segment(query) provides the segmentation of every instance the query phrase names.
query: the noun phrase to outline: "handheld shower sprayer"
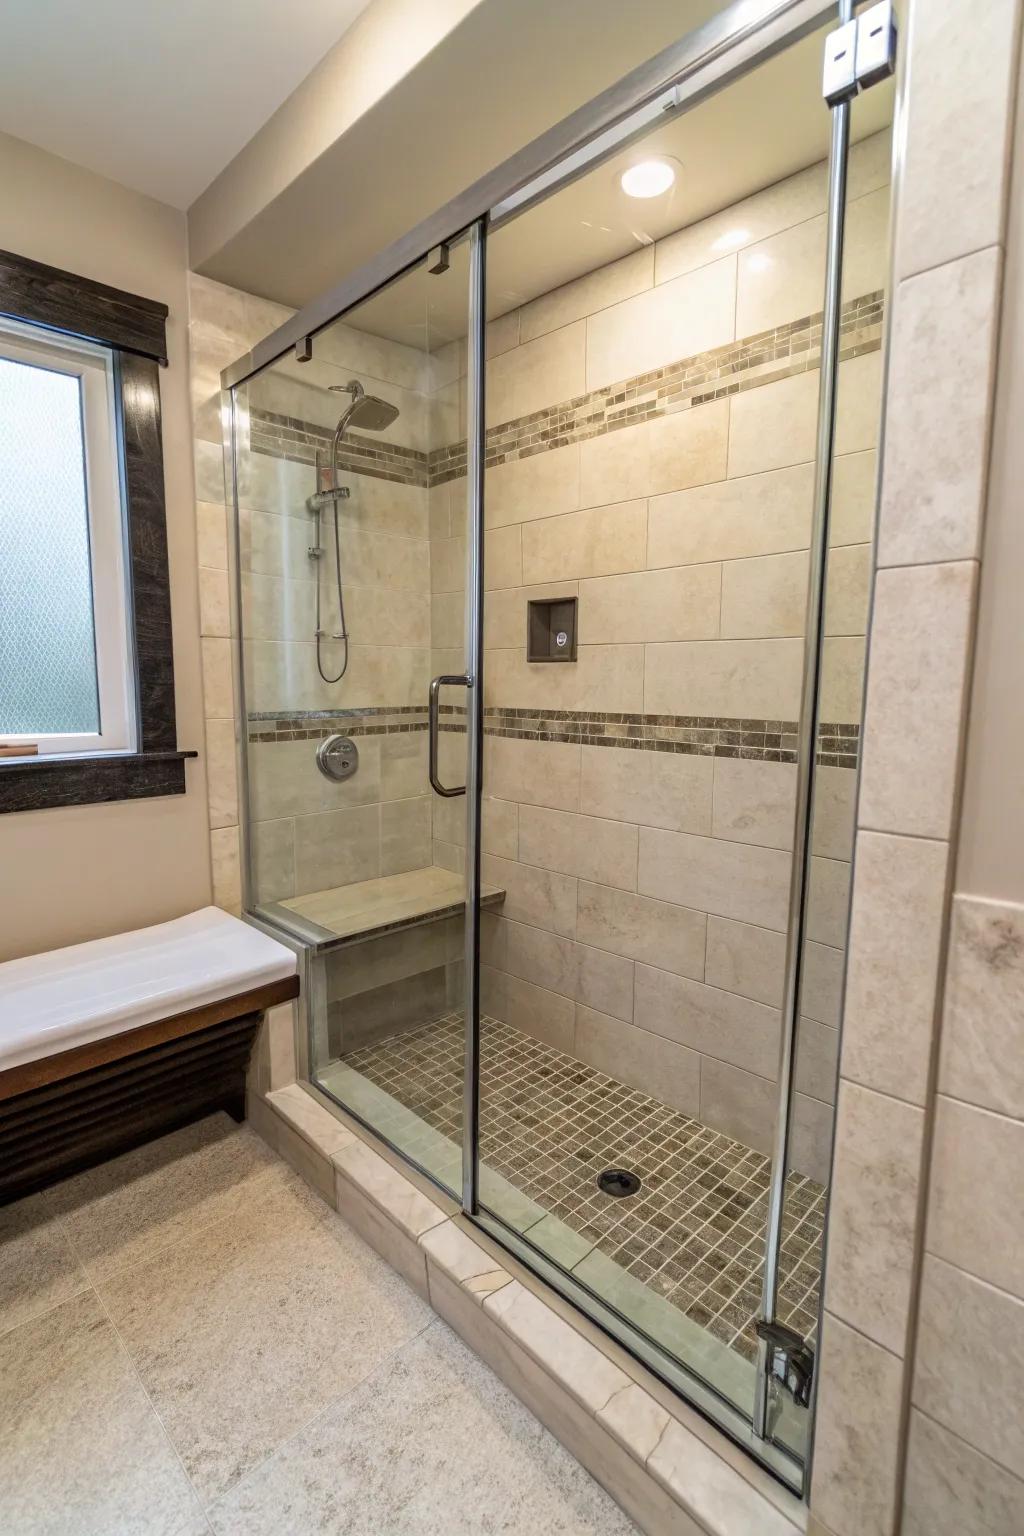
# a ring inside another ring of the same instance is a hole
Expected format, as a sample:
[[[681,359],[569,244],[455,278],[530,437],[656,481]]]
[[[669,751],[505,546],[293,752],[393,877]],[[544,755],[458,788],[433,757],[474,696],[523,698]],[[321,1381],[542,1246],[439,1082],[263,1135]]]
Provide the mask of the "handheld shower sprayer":
[[[349,638],[345,619],[338,506],[349,494],[349,487],[339,485],[339,450],[344,435],[350,426],[361,426],[364,430],[377,432],[385,430],[399,415],[399,408],[374,395],[368,395],[359,381],[353,377],[347,384],[330,386],[331,391],[350,394],[351,402],[339,418],[333,437],[329,460],[330,484],[327,489],[317,491],[307,499],[307,509],[316,517],[315,542],[309,549],[310,558],[318,563],[326,552],[321,543],[322,513],[325,505],[333,508],[335,581],[339,618],[339,632],[329,632],[322,627],[320,570],[317,563],[315,631],[317,669],[322,679],[330,684],[341,681],[347,670],[349,658]],[[340,670],[332,677],[325,670],[322,653],[322,641],[329,640],[344,642],[344,654]]]

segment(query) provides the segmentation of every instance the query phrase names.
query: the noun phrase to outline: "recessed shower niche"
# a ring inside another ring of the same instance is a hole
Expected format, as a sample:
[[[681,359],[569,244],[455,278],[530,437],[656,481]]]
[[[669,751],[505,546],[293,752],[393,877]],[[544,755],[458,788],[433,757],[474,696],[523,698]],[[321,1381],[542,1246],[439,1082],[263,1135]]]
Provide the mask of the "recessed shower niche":
[[[527,604],[527,662],[575,662],[577,658],[577,597],[530,599]]]

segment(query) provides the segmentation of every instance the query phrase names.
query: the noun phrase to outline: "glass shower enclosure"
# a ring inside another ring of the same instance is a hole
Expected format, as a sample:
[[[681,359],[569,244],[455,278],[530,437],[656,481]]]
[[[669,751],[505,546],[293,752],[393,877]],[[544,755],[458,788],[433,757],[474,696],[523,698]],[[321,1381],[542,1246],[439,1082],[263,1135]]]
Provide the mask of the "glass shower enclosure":
[[[546,135],[288,323],[225,374],[228,461],[235,507],[247,911],[303,947],[307,1079],[459,1201],[464,1211],[797,1490],[809,1451],[861,720],[887,269],[892,91],[887,86],[829,109],[821,97],[821,53],[835,5],[735,5]],[[637,199],[623,187],[652,168],[661,191]]]

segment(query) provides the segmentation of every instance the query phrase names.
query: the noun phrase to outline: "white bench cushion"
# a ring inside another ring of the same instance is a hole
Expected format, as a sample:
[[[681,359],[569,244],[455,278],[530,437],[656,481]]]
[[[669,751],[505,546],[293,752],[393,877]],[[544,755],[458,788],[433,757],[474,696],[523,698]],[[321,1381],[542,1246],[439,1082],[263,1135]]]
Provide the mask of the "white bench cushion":
[[[0,964],[0,1071],[196,1008],[294,974],[298,966],[295,953],[257,929],[212,906],[165,923]]]

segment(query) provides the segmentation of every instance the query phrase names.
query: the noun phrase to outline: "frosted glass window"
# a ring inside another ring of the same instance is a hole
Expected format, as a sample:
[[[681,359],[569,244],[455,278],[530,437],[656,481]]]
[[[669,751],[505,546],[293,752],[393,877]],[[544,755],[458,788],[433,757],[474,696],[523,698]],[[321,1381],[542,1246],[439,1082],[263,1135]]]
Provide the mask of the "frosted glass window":
[[[0,735],[93,734],[100,728],[81,377],[0,357]]]

